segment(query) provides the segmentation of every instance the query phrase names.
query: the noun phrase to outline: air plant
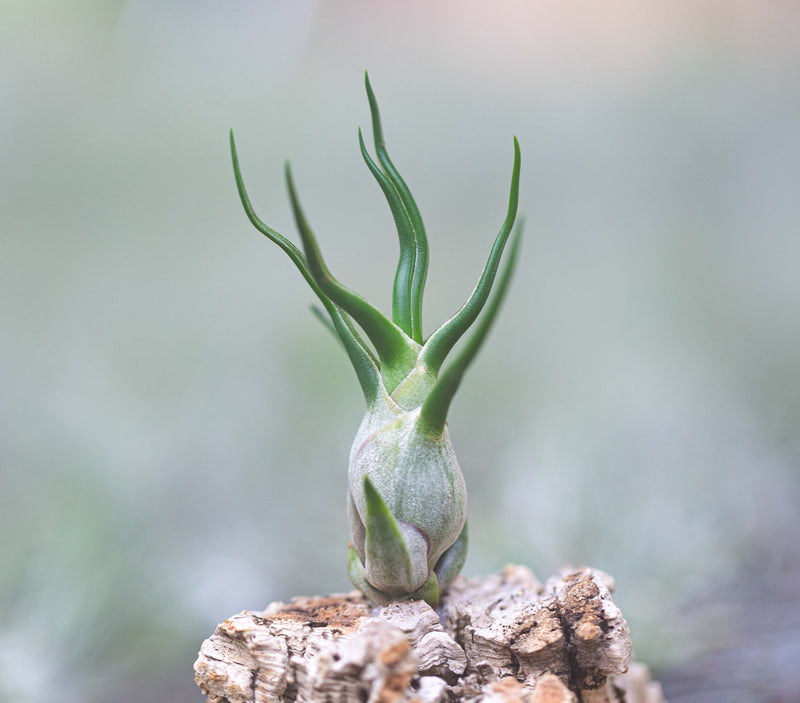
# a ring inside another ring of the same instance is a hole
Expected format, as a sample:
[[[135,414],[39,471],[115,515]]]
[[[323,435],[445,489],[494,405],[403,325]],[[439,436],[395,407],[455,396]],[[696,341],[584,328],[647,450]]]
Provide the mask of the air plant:
[[[428,266],[427,237],[417,205],[387,152],[377,103],[369,79],[365,76],[377,162],[370,156],[359,128],[360,152],[388,202],[399,237],[400,253],[393,288],[391,320],[333,276],[327,267],[299,201],[288,161],[284,170],[294,218],[302,240],[303,251],[259,219],[252,207],[243,181],[232,131],[230,140],[234,172],[242,204],[251,223],[289,256],[325,308],[314,311],[340,340],[355,371],[366,402],[366,412],[354,440],[349,460],[348,516],[351,530],[348,569],[352,582],[372,603],[382,605],[395,600],[423,599],[436,608],[440,594],[461,570],[467,551],[467,496],[465,484],[449,435],[446,420],[451,401],[494,320],[511,277],[521,238],[521,222],[511,236],[517,212],[521,155],[518,142],[514,137],[514,161],[507,213],[476,286],[464,305],[425,340],[423,336],[422,301]],[[442,363],[474,322],[478,322],[444,371]],[[503,268],[499,271],[502,254],[509,239],[513,240]]]

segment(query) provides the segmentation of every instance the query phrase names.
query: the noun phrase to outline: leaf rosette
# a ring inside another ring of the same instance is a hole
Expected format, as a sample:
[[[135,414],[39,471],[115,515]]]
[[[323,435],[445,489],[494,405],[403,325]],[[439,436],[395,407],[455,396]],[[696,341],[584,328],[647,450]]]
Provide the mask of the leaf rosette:
[[[420,598],[436,606],[440,593],[462,569],[467,549],[467,492],[446,424],[448,410],[464,374],[482,344],[503,300],[518,253],[522,228],[521,220],[514,228],[517,212],[521,156],[518,141],[514,138],[514,161],[507,213],[476,286],[465,304],[425,340],[422,331],[422,300],[428,268],[428,243],[422,219],[409,189],[392,162],[386,149],[377,101],[366,77],[377,163],[369,154],[359,129],[360,152],[387,200],[397,229],[400,254],[393,287],[391,320],[330,273],[299,201],[288,161],[285,174],[294,217],[302,240],[303,251],[258,218],[250,202],[241,173],[232,131],[230,136],[234,172],[241,201],[252,224],[287,253],[325,308],[313,310],[341,342],[359,379],[367,409],[351,449],[349,467],[348,514],[351,532],[348,565],[351,580],[373,604],[383,604],[396,600]],[[445,359],[469,329],[454,359],[442,370]],[[510,239],[510,252],[501,266],[501,258]]]

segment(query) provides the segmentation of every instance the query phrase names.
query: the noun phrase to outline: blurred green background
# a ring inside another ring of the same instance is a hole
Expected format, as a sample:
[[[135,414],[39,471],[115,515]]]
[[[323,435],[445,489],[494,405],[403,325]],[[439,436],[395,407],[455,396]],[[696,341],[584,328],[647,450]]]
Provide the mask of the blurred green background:
[[[263,219],[296,240],[282,181],[282,161],[290,156],[307,211],[334,274],[387,311],[397,248],[389,210],[357,151],[356,126],[370,127],[362,71],[370,69],[392,155],[417,197],[432,244],[425,313],[428,333],[467,298],[503,218],[516,133],[524,150],[521,208],[528,218],[523,256],[502,317],[454,403],[449,424],[470,491],[471,549],[466,574],[488,573],[511,561],[530,565],[543,580],[564,564],[591,564],[616,576],[618,601],[632,626],[636,652],[663,676],[672,700],[778,700],[790,674],[769,668],[800,650],[799,570],[800,428],[800,5],[774,0],[643,2],[414,2],[1,0],[0,5],[0,364],[0,700],[5,702],[202,701],[190,669],[200,642],[227,615],[300,594],[346,590],[346,454],[364,408],[346,356],[307,311],[313,295],[282,253],[249,226],[238,202],[229,160],[228,129],[234,127],[250,195]],[[731,654],[743,680],[718,699],[711,656]],[[764,645],[738,659],[744,633],[760,632]],[[753,595],[768,593],[756,623],[744,606]]]

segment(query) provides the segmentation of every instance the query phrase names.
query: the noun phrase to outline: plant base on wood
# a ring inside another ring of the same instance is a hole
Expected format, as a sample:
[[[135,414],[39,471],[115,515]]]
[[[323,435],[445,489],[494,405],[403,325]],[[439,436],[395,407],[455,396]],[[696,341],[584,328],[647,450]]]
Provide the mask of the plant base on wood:
[[[423,601],[399,602],[373,610],[360,593],[294,599],[290,604],[273,603],[263,612],[245,611],[223,622],[202,646],[195,665],[196,681],[210,703],[344,702],[365,703],[481,701],[495,703],[665,703],[659,684],[650,681],[647,667],[631,662],[630,632],[611,596],[615,583],[607,574],[591,569],[565,570],[542,585],[527,568],[509,565],[501,574],[468,580],[459,576],[443,597],[437,612]]]

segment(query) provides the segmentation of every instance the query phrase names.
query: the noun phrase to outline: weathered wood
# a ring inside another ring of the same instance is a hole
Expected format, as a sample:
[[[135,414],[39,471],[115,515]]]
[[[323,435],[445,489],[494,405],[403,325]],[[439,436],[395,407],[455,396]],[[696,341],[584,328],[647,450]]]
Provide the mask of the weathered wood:
[[[437,613],[422,601],[397,603],[373,610],[359,593],[293,599],[290,604],[272,603],[264,612],[243,612],[223,622],[202,646],[195,665],[196,681],[211,703],[399,703],[442,703],[480,700],[489,703],[665,703],[659,684],[650,681],[646,666],[631,662],[630,632],[611,596],[615,583],[607,574],[591,569],[566,570],[542,585],[526,567],[509,566],[499,575],[468,580],[460,576],[445,595]]]

